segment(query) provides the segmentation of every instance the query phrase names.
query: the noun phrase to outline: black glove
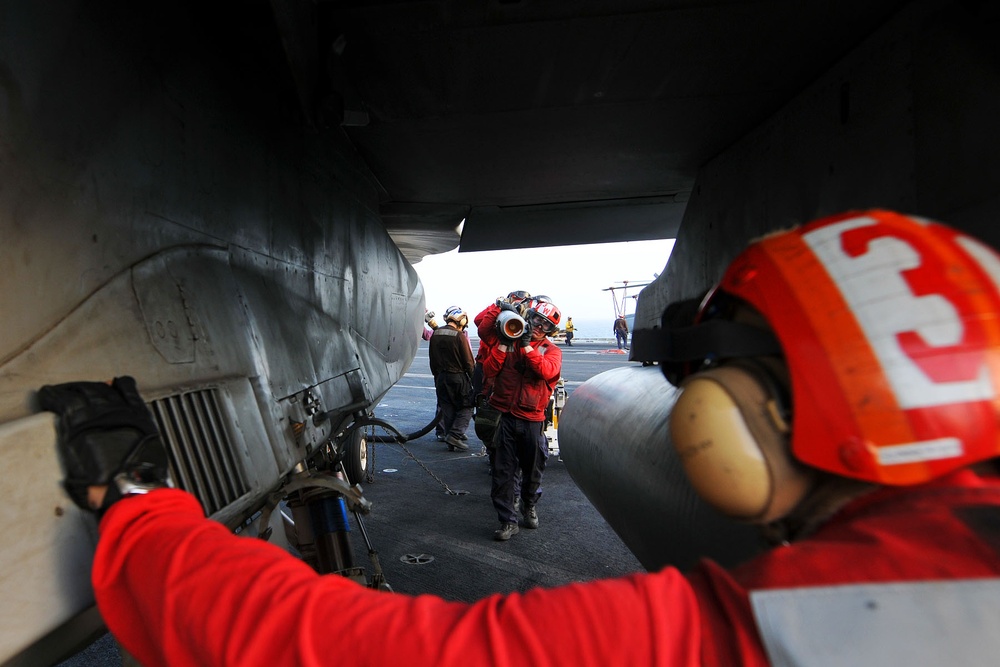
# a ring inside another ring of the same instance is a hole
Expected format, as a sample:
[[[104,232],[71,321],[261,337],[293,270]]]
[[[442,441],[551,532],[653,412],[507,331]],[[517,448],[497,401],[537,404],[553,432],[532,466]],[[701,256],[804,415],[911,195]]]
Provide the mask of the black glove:
[[[88,486],[108,485],[108,491],[98,513],[102,513],[114,502],[130,492],[144,492],[152,488],[170,486],[168,458],[156,426],[148,409],[137,391],[134,378],[124,376],[115,379],[111,385],[97,382],[77,382],[43,386],[38,393],[41,408],[58,414],[58,449],[66,475],[64,486],[75,503],[83,509],[92,510],[87,499]]]
[[[533,328],[530,322],[525,322],[524,329],[520,337],[520,343],[522,347],[526,347],[531,345],[532,343]]]
[[[507,311],[514,312],[520,314],[517,308],[513,305],[508,302],[504,301],[498,301],[498,305],[501,311]]]

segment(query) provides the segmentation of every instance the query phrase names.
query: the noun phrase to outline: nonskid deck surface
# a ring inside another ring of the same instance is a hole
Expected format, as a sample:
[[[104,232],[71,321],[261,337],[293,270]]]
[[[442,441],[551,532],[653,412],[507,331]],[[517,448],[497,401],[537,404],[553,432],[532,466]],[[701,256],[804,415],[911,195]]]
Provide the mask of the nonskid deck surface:
[[[536,530],[523,528],[507,542],[495,542],[492,537],[499,523],[490,500],[490,476],[481,445],[471,425],[467,433],[470,452],[449,452],[446,444],[436,440],[433,432],[403,445],[376,443],[373,482],[365,486],[365,494],[376,507],[365,523],[389,583],[396,592],[437,594],[449,599],[471,601],[495,592],[506,592],[626,574],[642,570],[641,565],[579,490],[557,456],[549,457],[543,480],[543,495],[537,507],[541,526]],[[426,365],[426,347],[421,347],[408,375],[385,396],[376,413],[405,433],[417,432],[432,418],[435,405],[432,379]],[[573,388],[593,375],[628,363],[625,356],[594,354],[607,348],[606,344],[575,344],[570,348],[563,347],[564,359],[563,375],[571,398]],[[356,548],[361,537],[354,532]]]

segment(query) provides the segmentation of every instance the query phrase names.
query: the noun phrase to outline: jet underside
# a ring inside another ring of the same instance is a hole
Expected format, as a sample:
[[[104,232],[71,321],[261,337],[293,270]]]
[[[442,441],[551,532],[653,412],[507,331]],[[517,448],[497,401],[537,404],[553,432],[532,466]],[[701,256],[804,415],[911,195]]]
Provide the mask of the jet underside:
[[[289,476],[369,411],[410,365],[420,340],[424,293],[410,261],[459,246],[463,251],[677,237],[670,263],[638,299],[635,329],[657,327],[667,301],[703,293],[747,239],[828,213],[877,205],[941,218],[997,244],[1000,209],[1000,56],[993,3],[895,0],[709,2],[702,0],[522,0],[157,2],[0,0],[0,458],[5,474],[7,540],[0,547],[0,662],[45,645],[48,661],[98,625],[88,579],[97,528],[61,491],[52,415],[39,414],[33,393],[42,384],[133,374],[166,434],[179,483],[198,495],[209,514],[235,528],[244,526]],[[650,369],[635,368],[582,387],[568,403],[559,442],[573,476],[645,565],[686,564],[704,554],[734,562],[750,550],[745,533],[727,542],[725,520],[709,514],[676,474],[663,426],[673,391]],[[664,520],[675,534],[703,528],[701,538],[686,543],[663,533]],[[609,479],[633,495],[609,493]]]

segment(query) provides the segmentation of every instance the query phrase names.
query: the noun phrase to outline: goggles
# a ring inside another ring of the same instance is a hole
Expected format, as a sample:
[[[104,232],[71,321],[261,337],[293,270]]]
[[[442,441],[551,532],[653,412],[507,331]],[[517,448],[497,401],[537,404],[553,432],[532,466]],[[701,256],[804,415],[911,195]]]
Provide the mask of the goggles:
[[[532,313],[528,319],[528,321],[531,325],[533,329],[539,330],[546,334],[552,333],[556,328],[554,324],[543,316],[537,313]]]

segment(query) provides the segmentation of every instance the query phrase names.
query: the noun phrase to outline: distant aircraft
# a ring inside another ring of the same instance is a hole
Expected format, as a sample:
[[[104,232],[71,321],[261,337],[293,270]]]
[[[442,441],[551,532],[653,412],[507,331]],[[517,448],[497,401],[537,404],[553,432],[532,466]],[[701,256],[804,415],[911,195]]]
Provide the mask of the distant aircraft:
[[[0,17],[0,456],[4,477],[0,662],[54,663],[100,626],[87,577],[96,528],[62,493],[51,414],[38,414],[33,392],[42,384],[132,374],[157,416],[171,447],[176,476],[218,520],[249,535],[272,526],[272,540],[283,541],[288,524],[272,506],[284,497],[295,513],[314,501],[333,514],[366,506],[350,485],[365,474],[366,430],[380,397],[407,371],[420,341],[425,295],[411,264],[429,253],[620,241],[677,238],[668,267],[637,299],[634,329],[655,326],[666,302],[702,292],[746,239],[826,212],[876,205],[934,215],[998,241],[1000,150],[997,18],[992,3],[885,0],[797,3],[652,0],[391,2],[278,0],[232,3],[3,0]],[[717,530],[710,541],[667,539],[704,523],[688,489],[645,476],[658,450],[640,449],[631,456],[593,458],[603,470],[577,470],[574,477],[616,476],[630,492],[594,502],[645,563],[682,562],[703,554],[737,559],[744,549]],[[650,372],[638,383],[627,373],[607,380],[609,398],[660,391]],[[333,535],[299,545],[321,568],[336,569]],[[617,438],[648,433],[621,419]],[[561,436],[561,455],[588,466]],[[630,406],[610,405],[607,414],[625,415]],[[348,571],[379,586],[377,574]],[[579,430],[602,434],[599,422]]]

